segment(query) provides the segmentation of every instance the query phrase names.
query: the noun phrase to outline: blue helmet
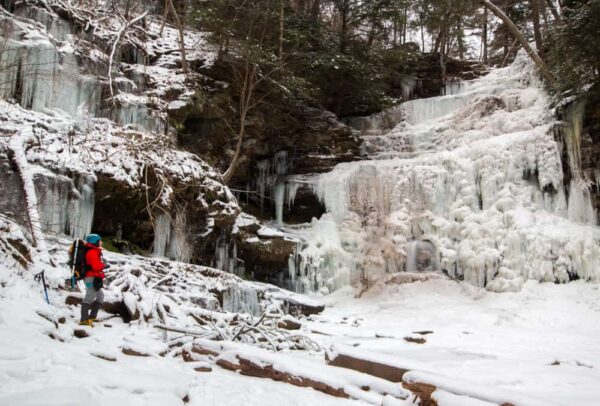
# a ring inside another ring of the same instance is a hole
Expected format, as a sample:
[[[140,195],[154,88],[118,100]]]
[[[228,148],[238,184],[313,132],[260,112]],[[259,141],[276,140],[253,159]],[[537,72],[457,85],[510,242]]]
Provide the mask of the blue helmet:
[[[86,238],[86,242],[94,245],[98,245],[101,240],[101,239],[100,235],[96,234],[89,234]]]

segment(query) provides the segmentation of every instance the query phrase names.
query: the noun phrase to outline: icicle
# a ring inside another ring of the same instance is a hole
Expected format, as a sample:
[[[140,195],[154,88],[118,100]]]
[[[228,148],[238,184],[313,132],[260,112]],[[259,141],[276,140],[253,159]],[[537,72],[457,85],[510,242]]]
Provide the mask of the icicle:
[[[583,119],[585,108],[585,102],[581,101],[573,102],[573,105],[568,108],[566,115],[566,124],[564,127],[565,139],[570,170],[574,177],[581,177],[581,134],[583,123]]]
[[[273,199],[273,207],[276,220],[278,224],[283,224],[283,207],[286,191],[286,181],[285,177],[289,170],[288,156],[287,151],[280,151],[275,154],[273,160],[264,160],[257,162],[258,175],[255,181],[255,187],[259,195],[259,204],[262,213],[264,206],[264,199],[269,197]]]
[[[285,193],[286,186],[284,182],[278,182],[275,186],[274,198],[275,202],[276,221],[278,225],[283,225],[283,209]]]
[[[293,207],[295,199],[297,192],[300,187],[301,183],[293,181],[288,181],[287,188],[287,202],[288,210],[291,210]]]
[[[169,239],[166,253],[168,258],[183,262],[189,262],[192,252],[192,248],[189,242],[190,236],[187,227],[187,220],[184,212],[178,212],[175,217],[173,224],[171,224],[170,238]]]
[[[159,257],[166,257],[173,260],[185,262],[189,262],[192,252],[192,248],[189,241],[190,237],[187,227],[186,216],[182,213],[177,213],[172,221],[167,214],[160,214],[155,217],[154,223],[154,230],[153,255]]]
[[[570,183],[569,188],[568,211],[568,215],[569,219],[580,222],[590,224],[596,224],[597,220],[596,211],[592,204],[592,196],[589,189],[589,185],[580,179],[573,179]]]
[[[261,314],[260,306],[257,293],[253,288],[241,284],[237,284],[228,287],[223,293],[223,310],[236,313],[245,312],[257,316]]]
[[[407,244],[406,267],[406,272],[417,272],[417,251],[418,241],[414,240]]]
[[[401,80],[401,85],[403,97],[403,100],[406,101],[411,99],[415,90],[417,86],[417,82],[416,78],[408,76],[404,76]]]
[[[164,257],[167,251],[167,247],[171,236],[171,227],[170,220],[168,216],[164,214],[159,214],[161,215],[156,216],[154,222],[154,234],[153,251],[153,255],[159,257]]]

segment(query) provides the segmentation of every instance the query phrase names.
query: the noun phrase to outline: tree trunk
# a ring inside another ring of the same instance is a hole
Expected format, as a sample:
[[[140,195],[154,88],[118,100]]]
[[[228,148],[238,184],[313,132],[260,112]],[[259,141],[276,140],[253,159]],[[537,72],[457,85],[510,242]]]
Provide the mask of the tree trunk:
[[[465,46],[464,45],[464,35],[462,27],[462,25],[459,21],[459,24],[457,34],[457,45],[458,49],[459,59],[464,59]]]
[[[422,46],[422,53],[425,53],[425,48],[424,31],[424,21],[423,23],[424,14],[422,11],[420,14],[420,22]]]
[[[403,19],[403,27],[402,40],[402,44],[405,44],[406,42],[407,27],[408,19],[408,5],[405,5]]]
[[[503,11],[489,1],[487,0],[478,0],[480,4],[486,6],[507,26],[511,33],[520,44],[524,48],[528,55],[536,65],[545,79],[552,84],[556,84],[556,79],[545,63],[536,52],[536,51],[531,48],[528,42],[521,32],[511,20],[506,15]]]
[[[534,37],[537,50],[539,55],[543,56],[543,45],[541,32],[540,25],[540,7],[539,0],[530,0],[531,8],[532,19],[534,30]]]
[[[280,19],[279,24],[280,22],[279,43],[279,60],[282,61],[283,59],[283,51],[284,29],[284,0],[280,0]]]
[[[23,129],[18,135],[13,135],[9,141],[9,147],[12,153],[12,159],[21,177],[27,212],[33,245],[42,253],[47,253],[45,238],[42,228],[38,207],[38,203],[33,178],[33,172],[29,165],[26,155],[26,144],[34,140],[32,128]]]
[[[546,3],[551,11],[556,21],[560,23],[562,20],[562,19],[555,5],[552,0],[546,0]]]
[[[183,72],[187,75],[189,70],[187,61],[185,44],[184,27],[182,21],[181,21],[177,12],[173,4],[173,0],[168,0],[169,5],[169,9],[177,26],[179,34],[179,40],[180,50],[182,57],[182,68]]]
[[[482,39],[483,53],[482,60],[484,64],[488,64],[488,11],[487,6],[484,6],[484,10],[483,19],[484,17],[482,32]]]
[[[347,27],[348,21],[347,22],[348,17],[349,7],[348,0],[343,0],[342,5],[340,9],[341,26],[340,31],[340,53],[344,54],[346,50],[346,41],[348,26]]]
[[[320,17],[320,0],[313,0],[311,14],[311,18],[314,22],[318,22]]]

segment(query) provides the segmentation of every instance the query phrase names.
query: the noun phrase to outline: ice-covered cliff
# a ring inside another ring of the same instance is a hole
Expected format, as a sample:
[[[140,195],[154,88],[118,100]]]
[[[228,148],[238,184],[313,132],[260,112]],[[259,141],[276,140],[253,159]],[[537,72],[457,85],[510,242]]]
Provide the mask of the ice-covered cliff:
[[[519,290],[524,280],[563,282],[578,278],[597,280],[600,275],[600,232],[587,183],[580,170],[579,135],[576,122],[557,122],[550,101],[525,54],[520,54],[511,66],[493,71],[483,78],[451,86],[445,96],[408,101],[386,115],[397,118],[397,125],[390,131],[377,133],[378,117],[368,119],[370,131],[363,135],[363,150],[368,160],[337,165],[334,170],[317,178],[314,187],[328,211],[306,231],[306,243],[290,269],[290,284],[297,290],[333,289],[360,282],[368,285],[385,273],[424,269],[441,271],[454,278],[497,291]],[[565,149],[572,178],[565,183],[561,153]]]
[[[0,9],[1,42],[0,59],[0,115],[2,134],[0,141],[0,160],[7,193],[0,199],[0,209],[16,218],[24,218],[22,187],[16,173],[11,142],[19,138],[34,181],[40,224],[45,232],[81,237],[93,230],[120,240],[127,240],[158,256],[187,261],[199,257],[198,240],[221,226],[232,227],[240,210],[234,197],[221,180],[219,173],[196,155],[177,149],[175,132],[168,125],[168,111],[186,105],[194,94],[201,75],[191,70],[187,73],[182,70],[177,29],[150,13],[133,23],[139,17],[144,16],[143,9],[133,9],[130,16],[122,15],[119,3],[103,2],[70,4],[58,1],[26,2],[5,1]],[[199,66],[211,64],[215,54],[205,42],[203,33],[186,29],[184,37],[188,63]]]

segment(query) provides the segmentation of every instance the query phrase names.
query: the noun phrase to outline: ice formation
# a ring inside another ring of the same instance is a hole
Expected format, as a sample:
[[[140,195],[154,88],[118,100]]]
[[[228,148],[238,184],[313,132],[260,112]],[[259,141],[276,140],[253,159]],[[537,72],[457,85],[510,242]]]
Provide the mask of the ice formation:
[[[61,175],[55,175],[49,171],[46,173],[38,174],[35,178],[36,194],[38,198],[38,211],[40,215],[41,224],[45,232],[68,235],[75,238],[83,238],[91,232],[94,210],[94,177],[81,175],[76,184],[71,178]]]
[[[574,278],[598,279],[600,266],[600,235],[586,182],[579,169],[578,144],[580,126],[575,113],[564,128],[573,179],[565,188],[560,152],[562,147],[553,135],[557,125],[548,97],[543,90],[526,55],[520,54],[510,67],[495,70],[476,81],[450,85],[443,96],[406,102],[387,115],[401,120],[391,131],[375,134],[374,130],[384,128],[379,117],[363,135],[363,150],[371,159],[337,165],[334,170],[319,177],[314,186],[328,213],[305,230],[305,245],[290,267],[289,279],[296,290],[331,290],[359,282],[369,284],[383,274],[407,270],[419,270],[419,266],[438,268],[452,277],[495,291],[518,290],[526,279],[565,282]]]
[[[217,241],[215,249],[215,254],[214,267],[216,268],[236,275],[242,277],[245,271],[242,261],[239,261],[237,257],[237,245],[235,241],[230,241],[227,235],[223,233]]]
[[[180,56],[171,50],[179,48],[178,29],[152,17],[146,19],[143,35],[133,29],[125,34],[118,63],[113,64],[115,98],[106,98],[108,57],[105,44],[112,44],[123,23],[104,2],[94,3],[92,14],[87,3],[69,4],[58,2],[28,4],[8,0],[0,9],[1,42],[0,63],[0,117],[4,131],[13,137],[34,130],[35,140],[25,146],[27,160],[32,163],[41,228],[46,232],[81,237],[90,232],[93,220],[95,174],[107,175],[134,188],[142,184],[149,168],[154,169],[168,179],[202,183],[207,191],[225,194],[230,203],[223,209],[236,211],[237,203],[228,189],[220,183],[219,174],[196,156],[173,148],[174,140],[168,130],[167,109],[184,106],[193,92],[193,81],[178,68]],[[192,255],[185,215],[157,216],[154,255],[185,261]],[[190,29],[185,31],[185,42],[189,48],[188,61],[209,64],[215,57],[204,40],[204,34]],[[165,192],[160,202],[165,208],[171,207],[170,194]],[[6,142],[0,140],[0,149],[6,148]],[[95,15],[96,19],[87,21],[88,15]],[[200,193],[199,204],[205,201]],[[59,17],[69,14],[69,20]]]
[[[166,214],[161,214],[154,219],[154,232],[153,255],[157,257],[166,257],[173,260],[184,262],[188,262],[191,258],[192,250],[190,243],[190,237],[186,222],[186,216],[182,213],[178,213],[174,218]]]
[[[255,189],[259,196],[259,206],[263,211],[265,198],[274,200],[275,218],[278,224],[283,224],[283,213],[286,190],[288,195],[288,206],[293,201],[297,190],[297,186],[288,185],[286,178],[289,168],[288,156],[287,151],[278,151],[272,160],[262,160],[257,163],[258,172],[258,176],[255,182]]]

